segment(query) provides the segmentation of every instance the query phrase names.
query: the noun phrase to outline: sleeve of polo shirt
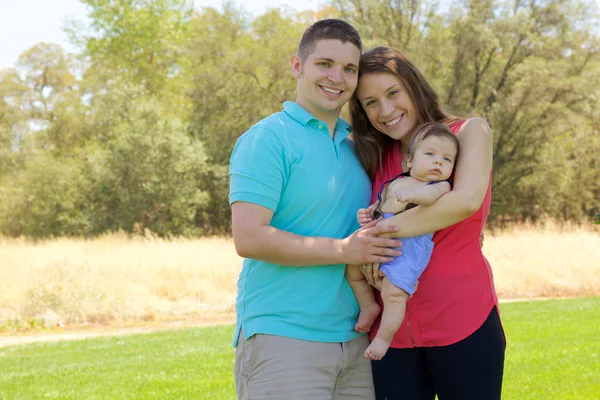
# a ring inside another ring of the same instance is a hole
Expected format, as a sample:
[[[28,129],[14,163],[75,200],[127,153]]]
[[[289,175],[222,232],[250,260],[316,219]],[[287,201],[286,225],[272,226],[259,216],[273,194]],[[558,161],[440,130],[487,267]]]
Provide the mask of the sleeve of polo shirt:
[[[276,211],[285,182],[286,161],[284,147],[279,138],[272,132],[264,128],[254,127],[239,138],[235,146],[230,159],[230,190],[229,199],[230,205],[237,201],[243,201],[259,205],[267,208],[274,212]]]

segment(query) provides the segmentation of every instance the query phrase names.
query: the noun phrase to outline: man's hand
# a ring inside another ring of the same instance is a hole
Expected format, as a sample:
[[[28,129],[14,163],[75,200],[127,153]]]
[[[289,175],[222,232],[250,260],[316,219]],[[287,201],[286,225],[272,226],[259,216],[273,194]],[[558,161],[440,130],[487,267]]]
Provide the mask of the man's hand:
[[[346,238],[342,240],[342,251],[344,263],[350,265],[360,265],[374,263],[383,263],[390,262],[395,257],[401,255],[401,252],[397,249],[403,244],[395,239],[377,237],[382,234],[395,232],[399,229],[392,225],[378,225],[379,220],[375,220],[362,227]]]

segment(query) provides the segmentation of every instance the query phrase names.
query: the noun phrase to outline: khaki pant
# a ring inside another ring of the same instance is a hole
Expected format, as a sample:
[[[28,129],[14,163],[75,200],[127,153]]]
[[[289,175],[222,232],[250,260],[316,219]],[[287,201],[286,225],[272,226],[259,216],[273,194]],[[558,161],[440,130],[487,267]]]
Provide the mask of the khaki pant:
[[[277,336],[257,334],[245,341],[241,332],[236,352],[234,372],[238,400],[342,400],[346,399],[375,400],[370,360],[362,355],[370,343],[366,335],[346,343],[327,343],[313,342]]]

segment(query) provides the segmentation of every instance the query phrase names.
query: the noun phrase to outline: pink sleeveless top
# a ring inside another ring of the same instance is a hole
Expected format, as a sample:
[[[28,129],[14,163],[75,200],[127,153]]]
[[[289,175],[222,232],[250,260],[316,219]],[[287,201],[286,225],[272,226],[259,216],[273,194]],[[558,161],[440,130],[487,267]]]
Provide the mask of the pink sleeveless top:
[[[489,314],[493,306],[498,304],[491,268],[480,247],[479,238],[489,212],[491,200],[491,176],[490,183],[482,204],[477,212],[463,221],[434,233],[433,239],[434,249],[429,264],[419,279],[418,289],[408,301],[404,320],[391,344],[391,348],[429,347],[453,344],[469,336],[481,326]],[[376,199],[377,191],[381,184],[402,172],[401,164],[402,158],[398,141],[384,154],[383,168],[378,171],[373,183],[373,203]],[[376,335],[380,322],[379,318],[371,330],[371,340]],[[465,121],[461,121],[449,127],[455,134]],[[378,301],[382,305],[380,294],[376,290]]]

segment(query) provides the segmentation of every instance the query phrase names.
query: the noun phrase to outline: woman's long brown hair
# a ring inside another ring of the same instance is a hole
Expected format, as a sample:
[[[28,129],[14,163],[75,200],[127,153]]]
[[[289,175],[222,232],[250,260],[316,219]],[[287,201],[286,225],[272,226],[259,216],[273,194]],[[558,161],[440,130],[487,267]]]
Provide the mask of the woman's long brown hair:
[[[361,57],[359,68],[359,79],[366,74],[392,74],[399,78],[406,89],[417,111],[417,123],[415,127],[426,122],[438,122],[450,125],[459,119],[447,112],[442,105],[438,95],[411,61],[400,50],[390,47],[378,47],[364,53]],[[387,148],[395,141],[377,130],[370,122],[358,98],[358,90],[355,90],[349,104],[350,108],[352,127],[352,135],[355,143],[356,151],[360,161],[371,179],[375,177],[377,170],[382,167],[383,156]]]

